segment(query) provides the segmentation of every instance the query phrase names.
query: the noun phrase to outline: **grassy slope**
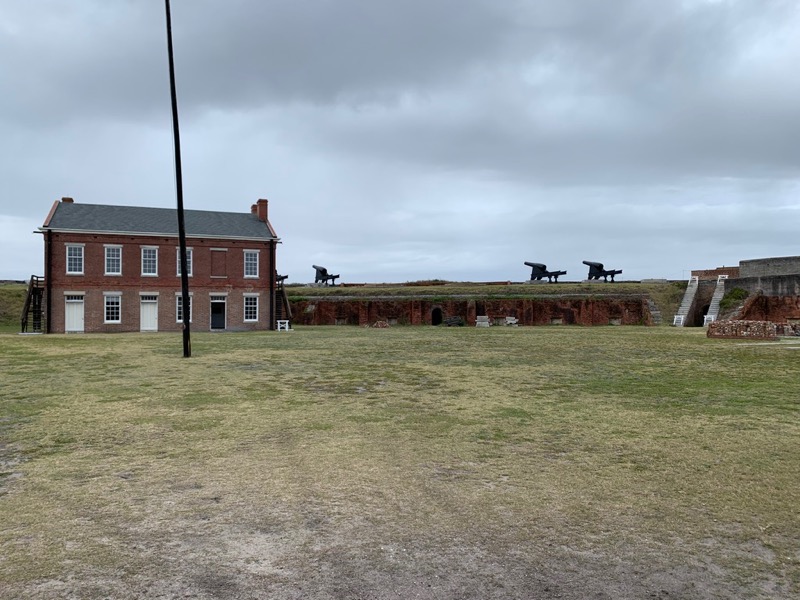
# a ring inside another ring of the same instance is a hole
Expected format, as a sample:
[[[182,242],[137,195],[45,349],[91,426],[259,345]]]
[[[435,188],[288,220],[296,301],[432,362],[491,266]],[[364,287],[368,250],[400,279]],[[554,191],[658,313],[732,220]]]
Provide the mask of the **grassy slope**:
[[[0,284],[0,332],[5,332],[18,331],[20,326],[20,317],[27,291],[27,287],[23,284],[9,283],[11,284]]]
[[[785,598],[800,591],[800,525],[797,514],[800,457],[796,355],[787,345],[757,345],[706,339],[702,331],[667,328],[393,328],[386,330],[317,327],[286,334],[194,334],[194,358],[180,359],[180,339],[166,335],[3,337],[0,352],[3,435],[8,474],[0,505],[0,578],[20,597],[41,589],[72,590],[79,597],[136,597],[144,580],[173,582],[177,589],[202,592],[205,571],[279,595],[304,584],[340,594],[350,580],[389,586],[404,574],[443,586],[451,571],[477,587],[474,597],[489,597],[485,582],[493,579],[511,587],[513,568],[554,578],[568,571],[587,596],[601,591],[620,598],[623,582],[638,587],[627,597],[645,597],[654,589],[670,590],[672,597],[706,597],[701,587],[677,589],[678,583],[709,586],[718,597]],[[459,565],[477,556],[475,572]]]

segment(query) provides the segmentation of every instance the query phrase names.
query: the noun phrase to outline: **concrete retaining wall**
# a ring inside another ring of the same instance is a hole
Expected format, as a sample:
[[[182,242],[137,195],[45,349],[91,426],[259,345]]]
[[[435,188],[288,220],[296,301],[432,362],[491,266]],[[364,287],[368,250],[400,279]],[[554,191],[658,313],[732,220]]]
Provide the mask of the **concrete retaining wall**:
[[[746,278],[769,277],[789,275],[800,276],[800,256],[792,257],[778,257],[759,259],[746,260],[740,261],[739,273],[739,277],[744,279]]]

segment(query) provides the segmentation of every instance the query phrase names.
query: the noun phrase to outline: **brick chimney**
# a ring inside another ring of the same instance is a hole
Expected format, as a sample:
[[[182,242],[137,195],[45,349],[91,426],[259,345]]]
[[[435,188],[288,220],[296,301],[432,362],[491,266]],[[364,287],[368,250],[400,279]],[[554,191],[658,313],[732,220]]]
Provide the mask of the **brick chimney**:
[[[72,197],[62,197],[61,200],[62,203],[73,203],[74,201]]]
[[[266,223],[268,220],[268,199],[259,199],[256,204],[252,206],[251,210],[253,214],[256,214],[259,220]]]

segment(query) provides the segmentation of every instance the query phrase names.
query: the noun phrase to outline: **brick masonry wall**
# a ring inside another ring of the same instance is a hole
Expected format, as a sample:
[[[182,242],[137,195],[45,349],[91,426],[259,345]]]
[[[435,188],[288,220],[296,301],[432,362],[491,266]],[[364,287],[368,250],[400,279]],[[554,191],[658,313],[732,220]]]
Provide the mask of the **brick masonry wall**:
[[[741,319],[746,320],[755,320],[770,321],[774,323],[800,323],[800,295],[796,296],[774,296],[758,295],[747,301],[740,314]]]
[[[84,293],[84,332],[140,331],[140,293],[158,294],[158,331],[178,331],[182,325],[176,322],[176,293],[181,292],[181,279],[177,273],[178,239],[166,237],[89,235],[52,233],[51,272],[51,309],[50,332],[60,333],[65,331],[65,292]],[[270,328],[269,275],[274,268],[270,261],[270,242],[263,242],[190,238],[186,243],[192,250],[192,276],[188,279],[192,298],[192,328],[203,331],[210,330],[210,294],[226,295],[226,330],[264,330]],[[70,275],[66,273],[66,243],[84,243],[84,275]],[[119,292],[121,296],[121,323],[104,323],[104,292]],[[122,245],[122,275],[105,275],[105,244]],[[158,276],[141,275],[141,246],[158,246]],[[259,250],[259,278],[248,278],[244,275],[244,250]],[[258,321],[244,323],[244,293],[259,295]],[[211,248],[223,249],[226,277],[211,277]]]
[[[508,316],[516,317],[521,325],[544,325],[557,324],[601,325],[618,324],[625,325],[652,325],[652,318],[645,299],[597,298],[550,298],[544,299],[512,299],[460,300],[406,299],[402,300],[374,299],[310,299],[291,302],[295,323],[301,325],[371,325],[378,321],[412,325],[432,325],[434,311],[439,310],[443,319],[456,316],[462,318],[469,325],[474,325],[478,315],[488,315],[491,320],[501,320]]]
[[[706,270],[692,270],[690,275],[698,277],[699,280],[712,280],[716,281],[720,275],[725,275],[731,278],[736,278],[740,276],[740,271],[739,267],[719,267],[721,268]]]

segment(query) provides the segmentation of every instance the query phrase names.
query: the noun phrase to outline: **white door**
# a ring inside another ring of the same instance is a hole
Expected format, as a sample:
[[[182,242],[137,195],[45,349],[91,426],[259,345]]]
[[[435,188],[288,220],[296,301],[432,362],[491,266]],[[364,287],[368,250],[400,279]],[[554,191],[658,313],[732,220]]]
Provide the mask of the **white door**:
[[[140,298],[140,330],[144,332],[147,331],[158,331],[158,296],[152,295],[142,295]]]
[[[84,299],[83,295],[67,295],[65,301],[65,332],[84,332]]]

